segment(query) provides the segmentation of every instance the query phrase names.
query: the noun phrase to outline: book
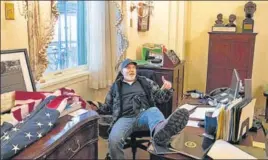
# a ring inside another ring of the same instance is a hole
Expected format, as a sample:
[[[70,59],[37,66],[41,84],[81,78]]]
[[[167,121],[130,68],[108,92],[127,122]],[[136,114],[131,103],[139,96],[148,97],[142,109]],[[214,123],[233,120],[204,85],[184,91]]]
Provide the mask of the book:
[[[200,135],[197,135],[193,133],[188,132],[181,132],[181,133],[177,135],[172,139],[170,144],[171,148],[170,149],[176,152],[196,159],[203,159],[205,156],[208,150],[213,143],[214,141],[208,138],[204,137]]]

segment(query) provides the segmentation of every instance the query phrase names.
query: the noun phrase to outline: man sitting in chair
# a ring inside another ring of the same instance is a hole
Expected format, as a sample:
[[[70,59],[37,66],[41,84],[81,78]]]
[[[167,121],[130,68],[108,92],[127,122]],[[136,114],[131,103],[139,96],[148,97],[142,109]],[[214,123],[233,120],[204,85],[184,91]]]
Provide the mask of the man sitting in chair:
[[[113,121],[109,130],[109,153],[112,159],[124,159],[124,155],[123,148],[125,140],[132,132],[147,129],[149,130],[154,142],[159,145],[163,146],[167,145],[171,137],[181,131],[186,125],[190,116],[186,109],[176,109],[166,120],[160,110],[156,107],[155,102],[161,103],[168,102],[172,95],[173,91],[171,83],[162,76],[163,85],[161,88],[153,81],[143,76],[136,75],[136,63],[129,59],[125,59],[121,64],[121,72],[123,76],[114,82],[107,95],[104,104],[97,102],[93,102],[91,105],[92,108],[97,107],[97,112],[101,114],[113,114]]]

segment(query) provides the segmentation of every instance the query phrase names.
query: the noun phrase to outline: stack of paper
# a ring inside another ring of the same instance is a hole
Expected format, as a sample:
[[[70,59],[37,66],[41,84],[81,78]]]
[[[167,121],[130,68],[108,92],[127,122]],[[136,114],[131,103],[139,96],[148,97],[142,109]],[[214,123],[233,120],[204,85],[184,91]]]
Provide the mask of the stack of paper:
[[[189,111],[190,111],[196,108],[198,106],[187,104],[185,104],[179,107],[180,108],[184,108],[188,110]]]
[[[213,145],[209,151],[207,155],[213,159],[256,159],[256,158],[245,152],[241,150],[229,143],[225,141],[221,140],[217,140]],[[224,153],[223,151],[224,149]]]
[[[190,118],[196,118],[194,119],[204,120],[205,118],[205,113],[208,112],[214,112],[215,111],[215,107],[200,107],[196,108],[194,112],[190,115]]]
[[[199,121],[197,121],[189,120],[186,126],[195,127],[200,127],[198,125]]]

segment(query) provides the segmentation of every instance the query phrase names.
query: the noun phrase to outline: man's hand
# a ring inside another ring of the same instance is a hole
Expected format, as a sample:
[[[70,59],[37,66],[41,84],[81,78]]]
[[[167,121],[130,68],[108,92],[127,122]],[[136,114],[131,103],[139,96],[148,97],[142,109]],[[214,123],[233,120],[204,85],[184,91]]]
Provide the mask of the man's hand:
[[[89,107],[91,109],[96,111],[98,108],[98,103],[95,101],[88,101]]]
[[[163,86],[162,84],[161,90],[166,89],[168,90],[171,89],[172,85],[171,82],[170,82],[166,80],[165,80],[164,76],[162,76]]]

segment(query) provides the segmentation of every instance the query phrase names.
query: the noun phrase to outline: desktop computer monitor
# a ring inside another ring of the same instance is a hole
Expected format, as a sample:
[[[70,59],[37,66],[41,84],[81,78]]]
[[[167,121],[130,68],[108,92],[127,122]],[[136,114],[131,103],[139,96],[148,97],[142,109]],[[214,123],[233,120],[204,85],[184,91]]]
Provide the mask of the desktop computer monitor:
[[[237,98],[239,93],[240,79],[238,73],[236,69],[233,69],[232,78],[230,87],[233,95],[233,100]]]

